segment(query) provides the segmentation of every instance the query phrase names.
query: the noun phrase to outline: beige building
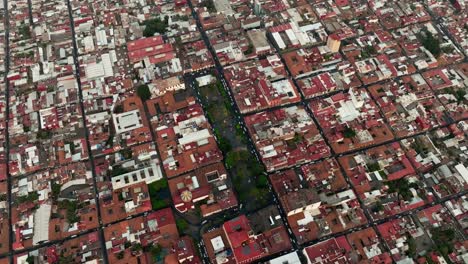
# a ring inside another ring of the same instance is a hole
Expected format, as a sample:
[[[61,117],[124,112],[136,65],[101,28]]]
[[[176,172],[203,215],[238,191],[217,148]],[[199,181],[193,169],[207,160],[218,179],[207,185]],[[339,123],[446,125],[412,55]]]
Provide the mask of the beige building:
[[[327,46],[330,50],[331,52],[336,53],[339,51],[340,46],[341,42],[338,37],[334,34],[332,34],[328,36],[327,42]]]

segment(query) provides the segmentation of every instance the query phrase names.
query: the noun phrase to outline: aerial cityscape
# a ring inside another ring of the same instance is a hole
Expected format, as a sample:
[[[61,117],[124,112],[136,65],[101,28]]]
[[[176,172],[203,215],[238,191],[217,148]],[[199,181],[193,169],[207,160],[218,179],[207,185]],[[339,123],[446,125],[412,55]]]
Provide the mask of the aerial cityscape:
[[[254,263],[277,264],[321,263],[384,264],[468,264],[468,0],[1,0],[0,5],[0,221],[0,264],[241,264]]]

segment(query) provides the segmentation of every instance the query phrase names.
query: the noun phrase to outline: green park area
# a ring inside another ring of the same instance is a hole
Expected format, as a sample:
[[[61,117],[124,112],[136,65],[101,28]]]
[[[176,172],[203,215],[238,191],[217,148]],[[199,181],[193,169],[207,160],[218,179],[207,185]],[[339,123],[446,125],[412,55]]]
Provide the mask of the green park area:
[[[170,199],[170,195],[168,187],[168,183],[166,179],[162,179],[149,184],[148,185],[148,189],[150,196],[153,211],[154,210],[162,209],[170,205],[171,200]]]
[[[164,20],[162,20],[158,17],[147,20],[144,23],[145,29],[144,27],[143,35],[146,37],[151,37],[155,35],[156,33],[160,34],[164,34],[166,32],[168,25],[168,19],[170,19],[166,16],[165,18],[164,16]]]
[[[219,146],[223,153],[225,158],[225,164],[238,195],[239,201],[243,206],[242,210],[249,212],[259,209],[269,204],[272,199],[272,196],[268,188],[268,181],[264,167],[249,150],[247,145],[248,141],[248,136],[243,130],[236,118],[233,106],[232,106],[227,93],[220,81],[199,88],[204,109],[213,128],[218,141]]]

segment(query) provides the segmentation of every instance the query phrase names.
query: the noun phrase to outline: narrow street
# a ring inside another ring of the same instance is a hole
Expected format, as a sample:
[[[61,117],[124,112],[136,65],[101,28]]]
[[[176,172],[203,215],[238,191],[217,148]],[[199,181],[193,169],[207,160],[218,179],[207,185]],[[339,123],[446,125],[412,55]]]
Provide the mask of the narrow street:
[[[101,214],[101,210],[100,203],[97,186],[97,177],[95,164],[90,142],[89,137],[89,130],[87,126],[86,111],[84,106],[83,91],[81,85],[80,74],[80,70],[78,49],[76,39],[76,35],[73,14],[72,6],[70,0],[66,0],[68,11],[70,23],[71,32],[72,36],[73,54],[74,63],[75,67],[75,76],[77,81],[78,89],[79,100],[79,104],[81,111],[82,117],[82,121],[84,125],[85,137],[87,148],[89,155],[89,159],[91,166],[91,170],[93,181],[93,186],[95,194],[95,200],[97,211],[97,215],[99,223],[99,228],[98,232],[101,245],[102,249],[102,255],[104,264],[108,264],[108,259],[102,219]]]
[[[9,243],[8,248],[10,253],[8,254],[10,263],[13,263],[13,242],[15,237],[14,233],[12,229],[13,224],[12,221],[12,204],[13,204],[11,192],[12,186],[12,181],[10,173],[10,150],[9,127],[10,105],[10,89],[9,82],[7,77],[9,72],[10,62],[9,53],[10,55],[9,40],[9,30],[10,26],[9,19],[9,11],[8,0],[3,0],[4,13],[5,29],[5,56],[4,63],[5,71],[4,75],[5,91],[5,116],[7,117],[5,121],[5,140],[4,144],[5,152],[5,158],[6,168],[5,173],[7,176],[7,200],[9,204],[8,209],[8,215],[9,235]]]

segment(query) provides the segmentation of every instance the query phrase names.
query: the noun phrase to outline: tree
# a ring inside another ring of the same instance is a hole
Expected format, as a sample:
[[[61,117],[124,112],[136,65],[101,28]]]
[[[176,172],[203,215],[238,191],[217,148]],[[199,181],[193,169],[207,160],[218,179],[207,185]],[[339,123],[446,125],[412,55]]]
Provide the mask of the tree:
[[[168,204],[165,200],[159,199],[152,199],[151,201],[152,205],[152,209],[155,210],[156,210],[164,208],[168,206]]]
[[[462,89],[456,91],[454,96],[455,96],[458,102],[463,102],[461,101],[465,100],[466,92],[465,90],[460,90]]]
[[[67,222],[70,224],[72,224],[80,221],[81,219],[79,215],[75,212],[80,208],[80,206],[77,201],[63,200],[64,201],[59,201],[58,206],[59,209],[64,209],[66,210],[66,214]]]
[[[66,264],[73,263],[74,261],[74,259],[72,255],[69,255],[65,256],[62,252],[59,257],[58,264]]]
[[[384,210],[384,208],[383,204],[379,201],[377,202],[376,203],[374,209],[373,207],[373,212],[378,213],[376,212],[380,212]]]
[[[410,235],[408,237],[408,255],[411,257],[415,257],[416,255],[416,242],[414,238]]]
[[[168,183],[166,179],[162,179],[149,184],[148,185],[148,190],[150,197],[153,211],[154,210],[163,208],[167,206],[167,203],[165,199],[164,200],[164,195],[167,190]]]
[[[51,136],[51,132],[46,130],[39,129],[39,131],[37,133],[37,138],[40,139],[49,139]]]
[[[437,57],[440,55],[441,51],[440,43],[439,39],[435,37],[427,30],[426,30],[420,37],[422,45],[436,57]]]
[[[52,194],[52,198],[55,200],[57,200],[59,196],[62,185],[54,182],[52,182],[51,186]]]
[[[131,248],[132,252],[137,252],[142,250],[143,248],[141,244],[140,243],[136,243],[134,244],[133,244]]]
[[[74,142],[66,142],[66,144],[68,144],[70,148],[70,152],[72,153],[75,153],[75,146]]]
[[[148,85],[144,84],[137,87],[137,95],[142,99],[140,100],[145,101],[151,98],[151,93],[149,89]]]
[[[117,253],[117,256],[116,254],[117,259],[123,259],[125,254],[125,252],[123,251],[119,251],[121,252]]]
[[[178,46],[182,45],[182,41],[181,36],[176,36],[175,38],[175,42],[177,46]]]
[[[119,114],[119,113],[123,113],[124,111],[124,110],[123,106],[119,104],[120,105],[116,105],[114,108],[114,113]]]
[[[428,148],[424,145],[424,143],[417,139],[415,139],[415,140],[411,145],[412,148],[419,154],[428,152]]]
[[[294,136],[293,140],[296,144],[302,141],[303,141],[303,136],[301,134],[297,133],[295,133]]]
[[[179,231],[183,233],[188,227],[188,224],[186,220],[182,219],[177,219],[176,221],[176,225]]]
[[[155,35],[155,33],[164,34],[166,31],[168,24],[168,17],[166,17],[164,21],[162,21],[158,18],[148,20],[144,22],[145,28],[143,32],[143,35],[146,37],[151,37]]]
[[[127,148],[128,149],[123,149],[118,152],[125,158],[123,159],[131,159],[133,155],[133,154],[132,150]]]
[[[201,5],[204,7],[206,7],[209,12],[215,12],[216,10],[213,0],[204,0]]]
[[[148,188],[150,192],[152,191],[157,192],[168,187],[168,183],[166,179],[162,179],[148,184]]]
[[[124,168],[120,165],[115,165],[114,167],[113,165],[111,172],[110,171],[110,176],[113,177],[124,174],[129,172],[129,170],[125,168]]]
[[[255,160],[253,156],[249,154],[250,158],[244,160],[250,160],[252,161],[248,163],[248,168],[250,171],[252,175],[259,175],[264,173],[265,171],[265,169],[263,165],[257,161]],[[246,155],[245,153],[244,155]]]
[[[159,244],[155,245],[153,243],[153,245],[146,247],[145,251],[150,253],[153,257],[155,259],[156,259],[160,258],[161,252],[162,254],[162,249],[160,245]]]
[[[20,34],[22,40],[31,38],[31,32],[29,26],[25,24],[21,24],[23,25],[20,25],[18,29],[18,33]]]
[[[126,241],[124,244],[124,248],[126,249],[131,247],[132,245],[130,241]]]
[[[31,192],[26,195],[22,196],[18,196],[16,199],[16,202],[19,204],[27,202],[34,202],[38,200],[39,198],[39,196],[37,192]]]
[[[105,147],[106,146],[112,147],[114,143],[114,136],[112,132],[111,132],[105,143]]]
[[[230,168],[234,167],[234,166],[240,159],[239,151],[231,151],[226,154],[225,162],[227,167]]]
[[[344,137],[347,138],[352,138],[356,136],[356,132],[351,128],[350,127],[346,127],[343,132]]]
[[[453,46],[449,45],[450,46],[446,46],[440,49],[445,53],[452,53],[455,49]]]
[[[364,49],[368,54],[372,55],[376,55],[377,53],[377,51],[373,45],[367,45]]]
[[[387,182],[387,184],[389,188],[388,192],[390,193],[394,193],[395,192],[402,196],[403,199],[407,201],[413,197],[413,193],[409,190],[412,188],[417,189],[418,185],[415,183],[409,183],[407,179],[405,178],[401,178],[396,180]]]
[[[34,264],[34,257],[30,255],[26,258],[26,262],[29,264]]]
[[[259,188],[263,188],[268,187],[268,180],[266,176],[264,175],[259,175],[261,176],[257,177],[256,186]]]
[[[378,163],[376,162],[372,163],[370,163],[366,164],[368,169],[368,171],[370,171],[371,172],[380,170],[380,167]]]
[[[249,55],[249,54],[253,53],[254,49],[254,46],[251,44],[249,44],[247,49],[244,53],[245,55]]]
[[[52,92],[56,90],[57,88],[53,85],[48,85],[47,88],[47,92]]]
[[[436,246],[438,250],[442,255],[446,256],[449,254],[453,252],[453,246],[455,238],[455,231],[451,228],[444,227],[439,227],[433,228],[429,231],[432,235],[432,239],[437,242]]]
[[[455,238],[455,231],[452,229],[451,228],[445,229],[441,227],[436,227],[438,228],[434,228],[431,230],[432,236],[435,241],[446,242],[452,242]]]
[[[223,136],[219,136],[218,138],[219,146],[220,150],[224,153],[227,153],[232,150],[232,146],[228,140],[224,137]]]

